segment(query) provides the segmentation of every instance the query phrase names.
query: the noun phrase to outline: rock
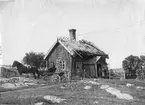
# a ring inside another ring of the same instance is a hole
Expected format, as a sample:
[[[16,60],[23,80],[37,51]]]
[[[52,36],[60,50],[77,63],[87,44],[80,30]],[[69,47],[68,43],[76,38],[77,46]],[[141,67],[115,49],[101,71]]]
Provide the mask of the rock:
[[[109,87],[105,90],[108,92],[114,95],[120,93],[121,91],[117,89],[110,87]]]
[[[59,88],[63,89],[67,87],[66,86],[62,86]]]
[[[106,89],[110,86],[108,85],[103,85],[99,88],[104,89]]]
[[[6,83],[2,84],[3,89],[4,88],[11,89],[16,88],[15,84],[9,83]]]
[[[88,81],[81,80],[81,82],[85,83],[89,83],[95,85],[99,85],[100,83],[93,81],[92,80]]]
[[[94,81],[90,81],[87,83],[90,83],[94,85],[99,85],[100,83]]]
[[[6,82],[10,79],[7,78],[4,78],[0,77],[0,82]]]
[[[116,97],[120,99],[133,100],[133,97],[130,95],[125,93],[121,93],[121,91],[117,89],[110,87],[107,85],[103,85],[99,88],[104,89],[109,93],[111,93],[111,94],[116,96]]]
[[[93,103],[96,104],[100,102],[96,101]]]
[[[135,85],[133,84],[127,83],[126,86],[129,87]]]
[[[37,102],[39,103],[35,103],[35,105],[43,105],[43,102]]]
[[[53,103],[59,103],[67,99],[62,99],[55,96],[47,95],[43,97],[44,99]]]
[[[19,74],[16,68],[11,67],[11,68],[4,67],[0,67],[1,73],[1,77],[3,77],[7,78],[19,76]]]
[[[32,83],[25,83],[25,85],[36,85],[38,84]]]
[[[12,77],[10,78],[0,78],[0,85],[1,83],[2,87],[7,88],[12,88],[10,89],[14,88],[23,87],[31,85],[37,85],[37,83],[33,80],[27,79],[29,78],[19,77]]]
[[[116,96],[120,99],[133,100],[133,97],[131,95],[124,93],[120,93],[119,95],[119,92]]]
[[[138,86],[137,85],[136,89],[144,89],[144,87]]]
[[[40,84],[43,85],[47,85],[45,84]]]
[[[92,80],[97,81],[99,79],[94,79]]]
[[[83,88],[87,90],[93,88],[90,86],[86,86]]]
[[[22,87],[26,85],[20,82],[17,83],[15,83],[16,88],[17,87]]]

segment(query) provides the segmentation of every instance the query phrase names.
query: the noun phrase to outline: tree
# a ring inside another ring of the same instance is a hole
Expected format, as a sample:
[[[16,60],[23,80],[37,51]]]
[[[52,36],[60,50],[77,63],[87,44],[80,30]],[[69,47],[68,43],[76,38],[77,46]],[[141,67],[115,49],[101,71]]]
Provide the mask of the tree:
[[[140,56],[140,61],[138,67],[139,65],[139,67],[136,72],[137,75],[137,79],[144,80],[145,78],[145,56],[143,55]]]
[[[31,66],[35,66],[35,67],[39,68],[41,63],[42,62],[44,57],[44,53],[28,52],[30,53],[26,53],[23,59],[22,60],[23,63]]]
[[[124,70],[125,70],[126,74],[127,77],[136,78],[136,70],[139,69],[140,58],[137,56],[130,55],[129,57],[128,55],[127,59],[126,57],[124,61],[123,59],[122,65]]]

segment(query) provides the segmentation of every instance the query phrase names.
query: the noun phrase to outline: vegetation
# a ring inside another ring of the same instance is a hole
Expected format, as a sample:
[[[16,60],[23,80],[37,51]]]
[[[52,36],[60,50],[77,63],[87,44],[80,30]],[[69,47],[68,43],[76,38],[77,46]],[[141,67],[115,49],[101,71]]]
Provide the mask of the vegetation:
[[[126,78],[134,78],[141,79],[145,79],[145,56],[143,56],[143,55],[139,57],[137,56],[130,55],[129,57],[128,55],[127,59],[126,57],[124,61],[123,59],[122,65],[126,73]]]
[[[44,53],[28,52],[30,53],[26,53],[22,61],[23,63],[31,66],[35,66],[35,67],[39,68],[41,63],[42,62],[44,57]]]
[[[116,69],[110,69],[109,71],[110,73],[109,78],[112,79],[119,79],[124,78],[124,72],[123,71],[121,72],[122,71],[118,72],[114,71]]]
[[[94,85],[89,83],[77,82],[72,82],[68,84],[60,84],[48,86],[46,86],[42,88],[33,88],[22,90],[7,92],[1,92],[0,103],[0,104],[15,105],[36,105],[34,104],[38,102],[42,102],[46,103],[42,105],[113,105],[144,105],[145,101],[144,99],[145,97],[145,89],[136,89],[137,86],[145,86],[145,83],[142,81],[132,80],[128,79],[123,81],[121,81],[118,79],[100,79],[96,81],[101,84],[100,85]],[[119,99],[116,97],[107,92],[99,88],[103,85],[102,84],[109,85],[109,86],[117,89],[122,91],[122,93],[126,93],[132,95],[134,98],[135,96],[134,100],[131,101]],[[50,102],[43,99],[44,95],[45,97],[46,95],[50,95],[59,97],[60,98],[66,99],[67,100],[59,104],[54,104]],[[134,86],[130,87],[126,87],[126,85],[127,83],[134,84]],[[87,86],[91,86],[92,88],[87,90],[83,88]]]
[[[145,78],[145,56],[140,56],[140,60],[138,69],[136,70],[137,78],[141,80],[144,80]]]

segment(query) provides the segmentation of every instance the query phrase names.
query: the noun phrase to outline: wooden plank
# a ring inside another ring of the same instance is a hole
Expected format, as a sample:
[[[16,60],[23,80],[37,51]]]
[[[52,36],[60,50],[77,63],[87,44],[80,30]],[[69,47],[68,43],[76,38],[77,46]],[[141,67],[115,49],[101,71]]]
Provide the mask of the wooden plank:
[[[90,77],[88,78],[95,77],[96,76],[95,72],[96,73],[95,65],[93,64],[85,64],[83,65],[84,67],[86,76],[85,74],[85,76]]]
[[[95,63],[95,76],[98,77],[97,65],[97,63]]]

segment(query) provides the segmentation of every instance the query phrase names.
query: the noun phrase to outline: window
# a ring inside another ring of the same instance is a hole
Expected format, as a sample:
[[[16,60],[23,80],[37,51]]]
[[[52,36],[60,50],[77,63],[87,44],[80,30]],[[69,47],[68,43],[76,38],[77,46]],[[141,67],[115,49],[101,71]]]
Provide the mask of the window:
[[[59,65],[61,70],[65,70],[65,61],[60,61],[60,65]]]

